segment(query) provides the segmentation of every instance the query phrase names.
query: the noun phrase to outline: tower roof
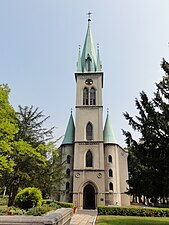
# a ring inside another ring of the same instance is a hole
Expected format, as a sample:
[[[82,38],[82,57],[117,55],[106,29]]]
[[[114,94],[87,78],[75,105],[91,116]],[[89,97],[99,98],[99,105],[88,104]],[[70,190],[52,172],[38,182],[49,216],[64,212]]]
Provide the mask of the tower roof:
[[[78,57],[77,68],[77,72],[100,72],[101,70],[101,64],[100,60],[99,51],[97,51],[97,55],[95,49],[92,35],[91,28],[91,20],[89,17],[88,22],[88,24],[87,31],[83,48],[81,57],[80,58],[80,53]]]
[[[111,123],[109,115],[109,112],[107,112],[107,114],[104,130],[103,135],[104,139],[104,143],[107,144],[112,144],[117,143],[115,138]]]
[[[74,137],[75,129],[74,122],[72,114],[72,111],[68,122],[68,123],[66,131],[64,137],[62,144],[62,145],[67,144],[73,144],[74,142]]]

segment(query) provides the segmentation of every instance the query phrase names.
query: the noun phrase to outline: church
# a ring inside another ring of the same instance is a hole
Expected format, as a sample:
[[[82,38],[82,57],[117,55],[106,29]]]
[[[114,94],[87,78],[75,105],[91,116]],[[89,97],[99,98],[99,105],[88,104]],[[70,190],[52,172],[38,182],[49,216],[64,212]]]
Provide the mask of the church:
[[[76,93],[75,122],[71,111],[71,113],[62,143],[58,150],[61,157],[61,162],[65,164],[65,180],[60,188],[60,201],[69,202],[73,202],[76,207],[80,209],[94,209],[99,205],[113,205],[126,206],[130,204],[130,197],[126,194],[128,187],[126,180],[128,179],[128,169],[127,160],[128,154],[126,150],[119,146],[114,137],[109,114],[107,110],[107,117],[103,129],[103,110],[102,95],[104,75],[102,69],[98,45],[96,51],[92,37],[90,13],[89,16],[87,30],[82,52],[79,50],[76,73],[75,71]]]

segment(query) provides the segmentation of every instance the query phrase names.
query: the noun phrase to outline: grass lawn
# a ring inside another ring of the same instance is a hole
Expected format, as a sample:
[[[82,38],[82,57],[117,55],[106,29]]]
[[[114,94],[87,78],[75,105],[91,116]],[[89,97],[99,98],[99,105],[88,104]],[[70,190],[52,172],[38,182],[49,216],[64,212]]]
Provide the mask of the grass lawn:
[[[97,218],[96,225],[169,225],[169,217],[144,217],[126,216],[97,216]]]

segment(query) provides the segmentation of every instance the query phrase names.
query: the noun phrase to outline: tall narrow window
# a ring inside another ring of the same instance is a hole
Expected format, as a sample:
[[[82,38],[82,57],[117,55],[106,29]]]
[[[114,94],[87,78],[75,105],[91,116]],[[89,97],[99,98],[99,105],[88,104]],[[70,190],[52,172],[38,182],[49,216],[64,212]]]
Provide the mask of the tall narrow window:
[[[93,140],[93,127],[91,123],[89,121],[86,127],[86,140]]]
[[[69,167],[66,171],[67,178],[68,177],[70,177],[70,171]]]
[[[86,61],[86,63],[87,71],[90,72],[91,70],[91,60],[92,62],[90,55],[88,54]]]
[[[66,182],[66,192],[68,193],[70,189],[70,183],[68,182]]]
[[[93,156],[91,151],[89,149],[88,152],[86,154],[86,167],[92,167],[93,165]]]
[[[89,103],[89,93],[88,88],[85,87],[83,90],[83,105],[88,105]]]
[[[90,91],[90,105],[96,105],[96,92],[95,88],[92,87]]]
[[[108,157],[108,162],[110,162],[111,164],[112,160],[112,156],[110,154]]]
[[[67,155],[67,163],[70,164],[71,156],[69,155]]]
[[[113,173],[112,169],[109,169],[109,177],[113,177]]]
[[[112,190],[113,192],[113,183],[111,181],[109,184],[109,190]]]

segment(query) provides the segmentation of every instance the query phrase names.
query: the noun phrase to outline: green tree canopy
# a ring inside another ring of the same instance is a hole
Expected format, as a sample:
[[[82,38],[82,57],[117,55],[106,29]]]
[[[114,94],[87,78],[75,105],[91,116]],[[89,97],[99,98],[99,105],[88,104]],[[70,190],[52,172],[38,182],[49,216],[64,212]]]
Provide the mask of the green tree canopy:
[[[2,175],[1,172],[5,170],[12,171],[14,164],[14,162],[10,155],[13,150],[13,148],[12,144],[14,140],[16,132],[17,132],[17,125],[16,114],[14,110],[10,104],[9,103],[9,96],[10,90],[8,86],[9,85],[0,85],[0,176]]]
[[[157,200],[159,198],[167,199],[169,192],[169,64],[163,59],[162,63],[161,65],[165,73],[160,82],[156,84],[156,91],[153,98],[149,99],[145,92],[140,92],[140,100],[136,99],[135,103],[139,115],[134,118],[126,112],[124,115],[132,129],[140,133],[141,137],[138,141],[134,140],[130,132],[123,131],[126,138],[126,142],[129,148],[129,169],[130,175],[129,184],[131,188],[131,192],[136,195],[139,196],[143,195],[149,198]]]

